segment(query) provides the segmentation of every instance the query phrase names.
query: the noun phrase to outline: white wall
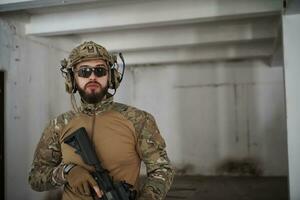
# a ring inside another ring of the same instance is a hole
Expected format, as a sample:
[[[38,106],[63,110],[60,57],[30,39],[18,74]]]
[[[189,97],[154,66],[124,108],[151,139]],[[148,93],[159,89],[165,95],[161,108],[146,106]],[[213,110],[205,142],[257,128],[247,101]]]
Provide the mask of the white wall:
[[[290,200],[296,200],[300,199],[300,192],[299,188],[300,182],[300,177],[299,173],[300,165],[300,138],[299,134],[300,126],[300,94],[299,89],[300,81],[299,77],[300,73],[299,59],[300,45],[299,35],[300,31],[300,14],[293,15],[283,15],[283,29],[284,51],[285,74],[286,96],[287,119],[288,141],[289,172],[289,176]]]
[[[11,18],[8,19],[0,18],[0,70],[5,70],[5,155],[5,172],[6,199],[41,199],[42,195],[32,191],[27,181],[34,150],[45,126],[49,119],[52,118],[60,112],[69,108],[67,95],[64,92],[63,80],[61,79],[58,68],[59,60],[67,54],[63,48],[69,49],[69,46],[74,46],[73,42],[67,39],[53,38],[55,39],[40,39],[24,36],[22,21],[26,20],[26,16],[22,16],[15,19]]]

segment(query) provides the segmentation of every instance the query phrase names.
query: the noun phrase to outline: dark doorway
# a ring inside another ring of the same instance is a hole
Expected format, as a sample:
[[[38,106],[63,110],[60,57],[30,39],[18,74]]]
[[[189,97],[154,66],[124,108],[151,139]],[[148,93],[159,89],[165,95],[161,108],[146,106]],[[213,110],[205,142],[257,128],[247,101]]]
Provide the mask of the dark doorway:
[[[4,174],[4,72],[2,71],[0,71],[0,171],[0,181],[1,186],[0,199],[5,199],[4,190],[5,190],[4,183],[5,182],[4,177],[5,177]]]

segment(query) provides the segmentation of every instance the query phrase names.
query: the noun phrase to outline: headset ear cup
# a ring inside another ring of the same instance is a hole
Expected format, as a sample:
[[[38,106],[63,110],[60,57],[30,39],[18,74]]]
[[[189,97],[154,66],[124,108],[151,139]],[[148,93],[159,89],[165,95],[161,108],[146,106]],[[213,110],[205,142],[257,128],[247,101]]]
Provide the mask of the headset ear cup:
[[[66,80],[65,82],[65,86],[66,92],[71,94],[73,89],[72,90],[72,86],[73,84],[71,82]]]
[[[110,88],[115,90],[119,87],[120,83],[121,77],[120,73],[116,70],[118,69],[112,68],[111,71],[111,83]]]
[[[67,92],[71,94],[71,93],[75,93],[77,90],[76,88],[73,74],[72,74],[70,71],[67,75],[65,83],[65,88]]]

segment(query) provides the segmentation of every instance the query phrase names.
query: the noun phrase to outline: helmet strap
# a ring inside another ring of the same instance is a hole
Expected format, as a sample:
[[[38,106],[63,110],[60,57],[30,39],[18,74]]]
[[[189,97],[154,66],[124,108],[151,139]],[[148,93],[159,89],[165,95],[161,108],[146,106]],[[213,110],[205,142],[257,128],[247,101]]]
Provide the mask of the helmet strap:
[[[76,83],[75,76],[73,73],[72,77],[73,75],[72,80],[73,78],[72,89],[72,93],[76,93],[77,92],[77,88]]]

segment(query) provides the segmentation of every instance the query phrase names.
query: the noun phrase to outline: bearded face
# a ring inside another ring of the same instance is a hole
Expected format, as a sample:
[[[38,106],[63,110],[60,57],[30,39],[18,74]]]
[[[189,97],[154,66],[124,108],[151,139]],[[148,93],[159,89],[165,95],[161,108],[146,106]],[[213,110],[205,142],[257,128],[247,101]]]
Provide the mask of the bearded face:
[[[107,92],[108,88],[107,86],[103,88],[103,86],[99,83],[95,81],[89,81],[82,89],[80,86],[76,84],[77,86],[78,91],[82,99],[88,103],[93,104],[95,104],[99,102],[103,99]],[[99,88],[100,90],[97,89]]]
[[[107,92],[108,88],[108,75],[107,70],[108,68],[106,62],[102,60],[96,59],[98,60],[91,60],[82,62],[77,64],[74,71],[74,75],[77,88],[82,99],[88,103],[90,103],[94,104],[99,102],[103,99]]]

